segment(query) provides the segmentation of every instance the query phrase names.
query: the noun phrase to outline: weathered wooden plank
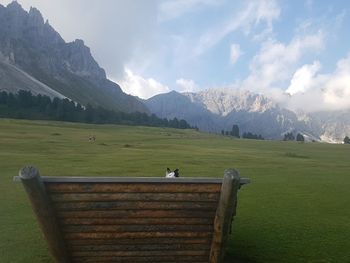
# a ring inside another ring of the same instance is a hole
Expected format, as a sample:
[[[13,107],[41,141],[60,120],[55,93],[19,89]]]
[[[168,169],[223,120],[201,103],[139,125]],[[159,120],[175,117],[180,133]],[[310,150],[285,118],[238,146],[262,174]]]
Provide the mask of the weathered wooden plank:
[[[214,218],[185,218],[180,217],[176,218],[60,218],[59,221],[61,225],[104,225],[102,224],[109,225],[119,225],[132,224],[139,225],[143,224],[148,225],[152,225],[156,224],[161,225],[187,225],[191,224],[202,225],[206,225],[211,224],[212,226],[214,222]]]
[[[204,246],[211,243],[211,236],[207,238],[186,238],[188,237],[172,238],[167,237],[165,238],[157,238],[153,237],[145,238],[129,238],[107,239],[67,239],[66,242],[69,246],[69,247],[73,246],[92,245],[98,246],[99,245],[125,245],[125,244],[129,245],[142,244],[142,245],[149,244],[164,244],[162,245],[170,244],[168,245],[181,244],[185,245],[192,244],[199,244]]]
[[[123,263],[138,263],[142,262],[147,263],[159,262],[164,263],[180,263],[184,262],[201,263],[207,263],[208,261],[208,256],[153,256],[131,257],[108,257],[94,256],[90,256],[88,257],[76,257],[74,258],[74,262],[81,263],[104,263],[108,262]]]
[[[173,232],[137,232],[107,233],[103,232],[97,233],[65,233],[64,236],[67,239],[105,239],[128,238],[148,238],[165,237],[172,238],[183,237],[196,238],[200,237],[205,238],[211,237],[213,233],[211,232],[187,232],[189,231],[181,232],[177,232],[171,231]]]
[[[50,193],[91,193],[95,192],[116,193],[167,193],[188,192],[192,193],[203,192],[213,193],[211,192],[220,192],[221,184],[212,184],[178,183],[177,184],[171,183],[115,183],[45,183],[46,187]]]
[[[237,192],[240,186],[240,179],[239,174],[235,169],[230,169],[225,171],[224,179],[222,185],[220,199],[214,222],[214,230],[209,263],[219,263],[223,262],[224,253],[230,226],[231,226],[231,221],[234,214],[237,198]]]
[[[167,183],[178,184],[184,183],[205,184],[209,183],[210,184],[217,184],[221,185],[222,179],[215,178],[193,177],[170,178],[152,177],[85,177],[81,176],[77,177],[65,177],[67,176],[60,177],[50,176],[48,177],[43,175],[42,180],[45,183]],[[250,183],[250,178],[240,178],[240,186]],[[13,180],[16,182],[20,181],[20,176],[14,176]]]
[[[78,245],[80,246],[75,245],[70,247],[70,251],[145,251],[164,250],[168,251],[177,250],[209,250],[210,246],[210,242],[209,241],[204,244],[183,244],[179,243],[171,244],[156,243],[140,244],[115,245]]]
[[[67,251],[53,210],[48,196],[45,190],[44,184],[42,183],[41,178],[37,169],[33,167],[24,167],[19,173],[22,183],[27,193],[31,203],[34,212],[39,222],[40,227],[48,244],[51,253],[56,261],[60,263],[71,263],[70,257]]]
[[[203,261],[193,260],[184,260],[181,258],[173,256],[173,260],[172,261],[166,260],[168,261],[149,261],[153,259],[154,258],[149,258],[141,257],[137,260],[133,260],[135,259],[131,257],[124,257],[116,259],[108,257],[97,257],[90,261],[84,260],[83,261],[77,260],[73,261],[79,263],[83,262],[86,263],[92,262],[95,263],[122,263],[120,262],[126,263],[135,262],[139,263],[142,262],[147,263],[152,262],[171,263],[181,263],[185,262],[200,263],[207,263],[208,261],[203,256]]]
[[[83,210],[119,210],[142,209],[140,210],[149,209],[156,209],[158,210],[162,209],[169,210],[184,210],[188,209],[195,210],[216,210],[217,206],[217,202],[163,202],[151,201],[147,202],[141,201],[103,201],[101,202],[62,202],[54,203],[54,208],[60,211],[67,211],[74,210],[72,211]]]
[[[111,262],[145,263],[156,262],[168,263],[183,262],[211,262],[219,263],[222,258],[232,215],[236,204],[236,193],[239,186],[250,180],[240,180],[238,175],[238,184],[232,182],[230,187],[220,179],[200,178],[177,178],[173,179],[159,178],[133,178],[107,177],[100,178],[68,177],[43,177],[41,183],[48,195],[48,199],[57,216],[56,221],[60,226],[61,234],[69,250],[72,263],[92,262],[96,263]],[[225,181],[227,173],[232,175],[232,171],[225,171]],[[235,190],[230,192],[229,187]],[[233,204],[228,203],[233,199]],[[57,261],[63,263],[67,261]]]
[[[73,257],[85,257],[94,256],[111,257],[115,257],[140,256],[194,256],[204,256],[209,255],[209,249],[205,250],[174,250],[168,251],[164,250],[144,251],[73,251],[71,252]]]
[[[155,231],[159,232],[178,231],[186,231],[195,232],[202,231],[206,232],[213,231],[213,225],[73,225],[63,227],[62,231],[68,233],[74,233],[79,232],[77,233],[92,232],[147,232],[145,231],[151,232]]]
[[[174,218],[178,217],[183,218],[214,218],[215,214],[215,211],[188,210],[120,210],[102,211],[96,210],[98,211],[57,211],[56,213],[58,217],[69,218]]]
[[[207,184],[207,183],[211,184],[215,183],[221,185],[222,179],[217,178],[197,177],[184,177],[176,178],[154,177],[122,177],[118,176],[110,177],[86,177],[82,176],[76,177],[71,177],[61,176],[57,177],[53,176],[43,176],[41,180],[45,183],[143,183],[147,184],[160,183],[168,183],[177,184],[188,183],[203,184]]]
[[[52,201],[56,202],[60,202],[75,201],[73,202],[82,201],[144,201],[175,201],[173,202],[181,201],[204,202],[218,202],[221,193],[77,193],[79,194],[71,193],[66,193],[64,194],[50,194]]]

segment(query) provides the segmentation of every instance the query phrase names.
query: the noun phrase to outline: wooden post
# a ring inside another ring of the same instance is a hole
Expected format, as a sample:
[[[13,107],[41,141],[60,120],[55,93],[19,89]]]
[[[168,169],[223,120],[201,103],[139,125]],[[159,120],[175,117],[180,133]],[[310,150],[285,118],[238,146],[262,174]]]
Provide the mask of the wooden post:
[[[225,170],[224,177],[222,184],[220,197],[218,206],[215,217],[214,224],[214,230],[213,237],[210,254],[209,263],[222,263],[225,253],[225,247],[227,242],[229,231],[231,226],[231,222],[232,218],[235,213],[236,204],[237,200],[237,192],[239,188],[240,184],[240,178],[239,173],[233,169]]]
[[[31,202],[32,208],[39,222],[40,227],[48,243],[50,251],[57,263],[69,263],[71,262],[68,255],[59,227],[47,194],[45,188],[38,171],[35,167],[28,167],[23,168],[18,174]]]

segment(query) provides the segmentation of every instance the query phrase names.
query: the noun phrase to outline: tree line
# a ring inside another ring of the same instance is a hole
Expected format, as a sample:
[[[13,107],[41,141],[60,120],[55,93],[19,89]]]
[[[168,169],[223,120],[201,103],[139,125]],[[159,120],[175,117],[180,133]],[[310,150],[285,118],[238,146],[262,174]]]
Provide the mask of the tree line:
[[[295,140],[300,142],[304,142],[305,140],[304,136],[302,134],[298,133],[297,136],[293,136],[295,135],[291,132],[287,132],[289,133],[284,134],[284,136],[283,140],[286,141],[293,141]],[[345,136],[344,140],[343,138],[343,143],[346,144],[350,144],[350,138],[347,136]],[[314,140],[313,141],[314,143]]]
[[[183,119],[179,120],[176,118],[168,120],[168,119],[161,119],[154,114],[150,115],[138,112],[128,113],[118,111],[109,110],[102,107],[94,107],[89,104],[85,107],[66,98],[62,99],[56,97],[53,99],[45,95],[34,95],[29,91],[21,90],[16,93],[9,93],[5,91],[0,92],[0,117],[5,118],[28,119],[50,120],[74,122],[78,122],[98,124],[115,124],[136,125],[160,127],[168,127],[182,129],[187,129],[192,128],[197,129],[196,127],[192,127]]]
[[[302,134],[298,133],[297,136],[293,136],[295,135],[291,132],[287,132],[289,133],[285,133],[284,136],[283,141],[293,141],[295,140],[300,142],[304,142],[305,140],[304,136]]]
[[[241,137],[240,134],[239,126],[235,124],[232,127],[231,131],[220,130],[222,135],[231,136],[236,138],[240,138]],[[265,139],[260,135],[262,134],[256,134],[249,132],[245,132],[242,134],[242,138],[248,139],[263,140]]]

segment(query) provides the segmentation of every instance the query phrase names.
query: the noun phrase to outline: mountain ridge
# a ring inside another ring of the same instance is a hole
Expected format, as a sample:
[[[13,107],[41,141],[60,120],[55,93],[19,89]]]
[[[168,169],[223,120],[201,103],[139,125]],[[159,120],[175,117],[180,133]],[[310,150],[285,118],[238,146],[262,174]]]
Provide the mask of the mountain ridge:
[[[169,109],[171,109],[171,117],[182,117],[192,125],[196,126],[205,131],[219,133],[223,130],[231,130],[233,124],[238,124],[242,133],[245,132],[251,132],[259,134],[268,139],[282,139],[284,134],[288,132],[301,133],[309,140],[340,143],[346,135],[350,133],[350,111],[332,112],[317,112],[315,113],[295,112],[286,108],[267,96],[246,90],[220,89],[211,89],[194,93],[182,93],[172,92],[152,97],[145,102],[151,112],[165,118],[169,116]],[[180,110],[174,105],[175,95],[177,100],[181,98],[183,102]],[[196,109],[195,113],[191,112],[194,107]]]
[[[100,106],[110,109],[128,112],[138,111],[143,112],[149,112],[146,106],[134,97],[126,94],[122,90],[119,85],[107,79],[104,69],[100,67],[91,54],[89,47],[85,46],[84,41],[78,39],[72,42],[66,43],[62,37],[54,29],[47,21],[45,22],[39,10],[32,7],[28,12],[23,9],[20,4],[15,1],[5,7],[0,4],[0,59],[4,62],[8,63],[18,68],[29,75],[33,78],[42,83],[64,96],[83,105],[90,104],[95,107]],[[0,81],[0,89],[6,89]],[[21,89],[30,89],[27,87],[21,87]]]

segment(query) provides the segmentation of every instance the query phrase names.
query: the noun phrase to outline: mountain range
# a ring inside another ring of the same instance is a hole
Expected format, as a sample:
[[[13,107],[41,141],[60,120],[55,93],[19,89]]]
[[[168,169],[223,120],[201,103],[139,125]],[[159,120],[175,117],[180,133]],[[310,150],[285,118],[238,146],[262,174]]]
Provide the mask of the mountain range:
[[[231,130],[234,123],[239,126],[241,133],[246,132],[251,132],[256,134],[260,134],[267,139],[282,139],[284,134],[288,132],[299,133],[303,134],[306,139],[310,141],[314,140],[334,143],[342,141],[346,135],[350,135],[350,110],[325,112],[308,113],[300,111],[296,112],[282,106],[272,99],[264,95],[244,90],[225,88],[219,89],[211,89],[194,93],[180,93],[173,91],[169,93],[157,95],[144,102],[151,112],[162,118],[176,117],[187,120],[191,125],[196,126],[200,129],[205,131],[219,133],[223,130]]]
[[[28,13],[15,1],[5,7],[0,4],[0,89],[14,93],[22,89],[29,90],[34,94],[42,94],[52,97],[66,98],[84,105],[90,104],[95,107],[99,106],[116,111],[153,113],[162,118],[176,118],[186,120],[190,125],[195,126],[204,131],[219,133],[223,130],[231,130],[233,124],[238,124],[241,132],[250,132],[261,135],[267,139],[281,139],[286,132],[302,133],[307,140],[331,142],[341,142],[346,135],[350,136],[350,110],[308,113],[301,111],[293,111],[281,105],[268,96],[244,90],[234,89],[213,89],[192,93],[179,93],[174,91],[166,94],[157,95],[147,100],[142,100],[136,97],[125,94],[119,85],[109,80],[103,68],[101,68],[92,56],[89,48],[84,43],[82,39],[67,43],[43,17],[37,8],[31,8]]]
[[[56,96],[68,98],[83,105],[102,106],[109,109],[131,112],[135,111],[148,112],[148,110],[140,100],[123,92],[119,85],[107,79],[105,72],[92,57],[89,49],[82,40],[76,40],[67,44],[61,37],[50,25],[47,20],[46,23],[38,9],[32,8],[27,12],[15,1],[14,1],[5,7],[0,4],[0,90],[15,92],[21,89],[31,90],[34,94],[42,93],[52,97]]]

